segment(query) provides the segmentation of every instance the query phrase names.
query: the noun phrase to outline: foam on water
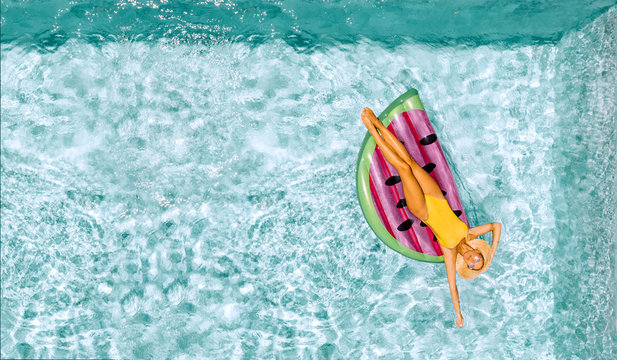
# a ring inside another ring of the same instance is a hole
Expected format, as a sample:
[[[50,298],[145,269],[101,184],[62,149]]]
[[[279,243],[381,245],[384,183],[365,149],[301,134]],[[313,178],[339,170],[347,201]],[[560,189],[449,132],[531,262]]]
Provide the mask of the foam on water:
[[[305,53],[276,38],[256,46],[230,42],[201,45],[174,45],[168,42],[109,42],[98,45],[72,39],[52,52],[39,52],[10,44],[2,44],[2,357],[227,358],[317,357],[354,358],[454,358],[467,356],[497,358],[610,358],[616,356],[617,324],[615,317],[615,181],[617,13],[615,7],[579,32],[569,33],[557,44],[515,46],[437,47],[413,43],[390,48],[368,39]],[[496,220],[504,224],[502,242],[490,271],[474,281],[458,281],[465,329],[456,329],[444,266],[411,261],[384,247],[364,222],[354,191],[356,155],[365,132],[358,115],[364,105],[379,111],[411,85],[417,88],[450,160],[472,225]]]

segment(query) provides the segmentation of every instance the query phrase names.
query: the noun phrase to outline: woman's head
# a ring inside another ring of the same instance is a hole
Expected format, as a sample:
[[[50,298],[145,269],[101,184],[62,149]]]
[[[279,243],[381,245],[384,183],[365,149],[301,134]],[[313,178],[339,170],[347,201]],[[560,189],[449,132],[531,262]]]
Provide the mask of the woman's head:
[[[491,250],[488,243],[480,239],[474,239],[468,242],[467,241],[466,251],[462,254],[458,253],[456,263],[456,270],[464,279],[473,279],[482,273],[487,270],[488,266],[485,261],[489,255]]]
[[[463,257],[469,269],[477,271],[483,267],[484,262],[484,258],[482,254],[477,250],[473,249],[468,251],[463,254]]]

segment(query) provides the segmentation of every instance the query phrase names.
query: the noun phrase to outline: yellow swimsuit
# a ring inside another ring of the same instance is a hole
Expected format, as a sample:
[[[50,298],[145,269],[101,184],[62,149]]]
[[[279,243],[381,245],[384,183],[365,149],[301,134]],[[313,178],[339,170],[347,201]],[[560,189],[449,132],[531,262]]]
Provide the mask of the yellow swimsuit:
[[[445,199],[438,199],[426,194],[424,195],[428,212],[428,219],[424,221],[436,236],[439,243],[448,248],[452,248],[458,244],[462,238],[467,238],[469,232],[467,225],[458,218],[451,209]]]

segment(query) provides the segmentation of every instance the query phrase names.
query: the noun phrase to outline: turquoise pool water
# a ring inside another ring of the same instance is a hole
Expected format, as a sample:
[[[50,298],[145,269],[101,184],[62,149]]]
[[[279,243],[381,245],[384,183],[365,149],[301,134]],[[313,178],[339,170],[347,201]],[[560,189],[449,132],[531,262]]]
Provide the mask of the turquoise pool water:
[[[1,358],[244,359],[269,358],[449,359],[467,358],[514,359],[612,359],[617,357],[617,218],[617,8],[614,1],[521,3],[500,8],[479,1],[456,7],[437,0],[398,7],[390,3],[330,2],[201,2],[104,2],[94,5],[59,2],[38,3],[2,1],[1,130]],[[491,269],[476,280],[458,282],[465,327],[457,330],[443,265],[410,261],[382,245],[364,221],[355,193],[355,163],[365,129],[358,118],[363,105],[380,111],[409,87],[417,87],[456,175],[464,205],[473,225],[495,220],[504,224],[502,241]]]

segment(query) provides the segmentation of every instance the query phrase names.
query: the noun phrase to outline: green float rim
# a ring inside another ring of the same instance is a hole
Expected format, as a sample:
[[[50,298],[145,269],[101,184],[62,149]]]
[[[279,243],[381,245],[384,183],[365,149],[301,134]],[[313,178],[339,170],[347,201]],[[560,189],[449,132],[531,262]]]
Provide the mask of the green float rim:
[[[375,141],[368,131],[367,132],[362,144],[357,162],[357,174],[356,178],[357,192],[358,197],[363,214],[366,220],[379,239],[392,249],[405,256],[416,260],[435,263],[444,261],[442,256],[435,256],[429,255],[415,251],[406,247],[396,240],[387,230],[381,221],[374,206],[370,189],[369,174],[371,159],[375,150],[376,145]],[[399,114],[411,110],[425,110],[419,98],[417,90],[412,88],[400,96],[385,109],[378,117],[381,122],[387,127],[394,117]]]

